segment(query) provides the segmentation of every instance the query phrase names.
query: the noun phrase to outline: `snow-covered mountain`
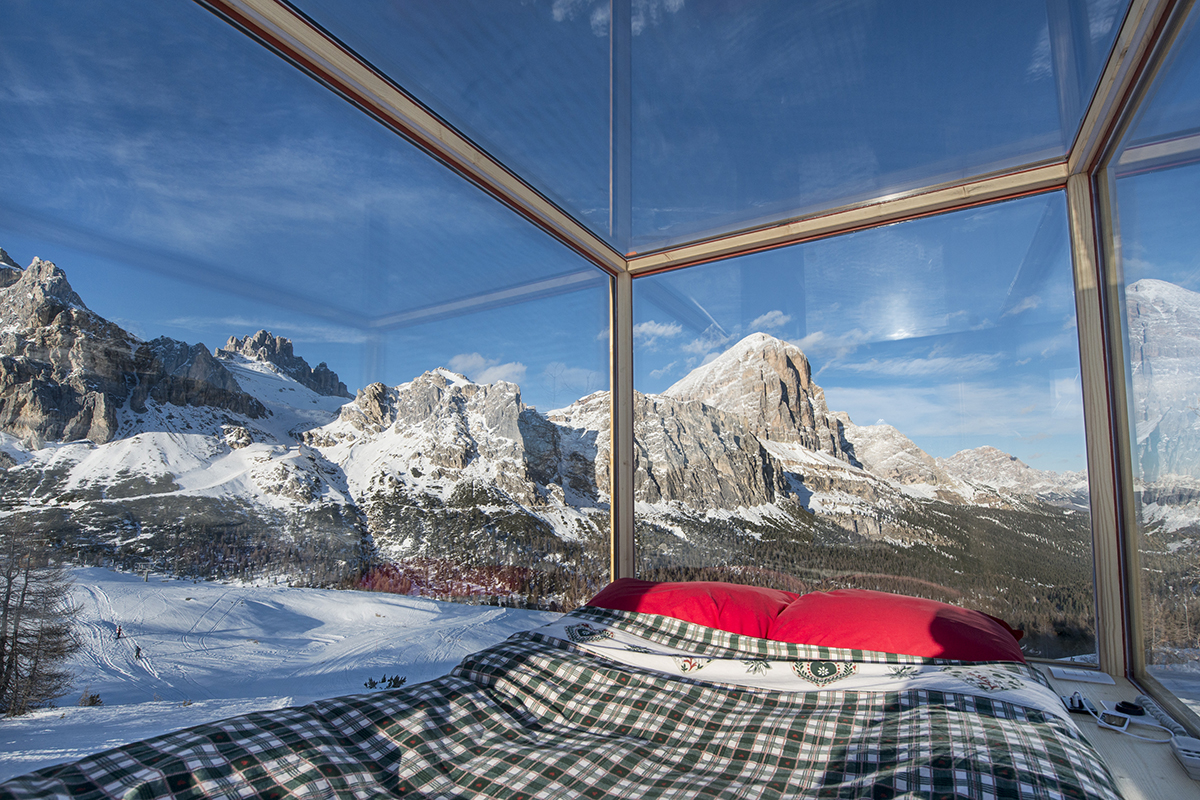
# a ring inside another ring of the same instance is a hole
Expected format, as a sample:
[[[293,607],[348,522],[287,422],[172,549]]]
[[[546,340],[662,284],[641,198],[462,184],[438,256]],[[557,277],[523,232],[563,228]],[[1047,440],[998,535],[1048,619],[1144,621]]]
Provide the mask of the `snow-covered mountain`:
[[[839,460],[858,465],[842,432],[842,422],[827,409],[823,390],[813,382],[809,362],[799,348],[764,333],[755,333],[746,337],[709,363],[694,370],[664,392],[665,396],[680,400],[695,401],[736,415],[750,422],[754,434],[761,440],[773,440],[798,444],[809,450],[826,453]]]
[[[1142,279],[1125,288],[1133,387],[1138,461],[1142,478],[1152,482],[1166,476],[1200,477],[1200,294],[1161,280]]]
[[[313,368],[301,357],[295,355],[292,341],[283,337],[277,337],[264,330],[259,330],[255,335],[240,338],[231,336],[225,346],[215,351],[218,358],[229,358],[240,356],[257,362],[271,365],[273,369],[291,377],[303,385],[321,395],[352,399],[345,384],[339,380],[337,375],[323,361]]]
[[[345,387],[324,364],[311,369],[287,341],[264,331],[231,340],[220,350],[164,339],[144,343],[89,311],[56,266],[38,259],[24,271],[7,261],[0,267],[0,459],[9,465],[0,477],[0,525],[43,532],[98,560],[121,558],[177,570],[238,572],[269,568],[328,583],[354,576],[367,559],[485,569],[501,563],[519,567],[516,583],[552,585],[604,572],[611,414],[606,391],[546,414],[525,406],[514,383],[478,384],[442,368],[395,387],[372,383],[347,402]],[[889,425],[861,426],[829,408],[801,350],[764,334],[753,334],[659,395],[636,395],[635,483],[641,554],[647,565],[773,563],[784,573],[815,544],[854,541],[935,547],[962,540],[975,521],[953,509],[984,506],[1024,515],[1047,499],[1067,507],[1076,501],[1055,479],[988,448],[939,461]],[[1016,535],[1007,517],[997,530]]]

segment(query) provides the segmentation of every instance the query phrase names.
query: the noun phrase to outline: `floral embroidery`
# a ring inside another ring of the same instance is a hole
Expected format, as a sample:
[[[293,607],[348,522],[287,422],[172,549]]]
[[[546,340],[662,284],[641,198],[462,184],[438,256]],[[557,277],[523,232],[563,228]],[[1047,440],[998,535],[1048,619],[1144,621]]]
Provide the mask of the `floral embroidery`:
[[[889,667],[889,678],[900,680],[916,677],[920,671],[918,667],[911,665],[897,666]]]
[[[614,637],[610,630],[593,627],[591,624],[585,622],[579,624],[566,626],[566,632],[571,641],[579,644],[588,643],[611,638]]]
[[[1020,689],[1023,685],[1020,678],[1006,671],[981,667],[944,667],[942,671],[982,691],[990,693]]]
[[[761,675],[771,668],[770,662],[766,660],[755,659],[749,660],[742,660],[742,664],[746,667],[746,674]]]
[[[710,663],[712,659],[706,658],[698,658],[690,656],[674,656],[673,658],[679,669],[683,673],[693,672],[702,669]]]
[[[824,686],[853,674],[857,671],[857,665],[852,662],[812,661],[794,662],[792,666],[793,671],[801,678],[819,686]]]

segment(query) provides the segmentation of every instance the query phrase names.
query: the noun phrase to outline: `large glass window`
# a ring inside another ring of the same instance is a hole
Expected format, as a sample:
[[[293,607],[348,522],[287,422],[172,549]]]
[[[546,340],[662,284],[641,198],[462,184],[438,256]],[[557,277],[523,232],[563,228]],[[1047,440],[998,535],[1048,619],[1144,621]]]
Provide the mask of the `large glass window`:
[[[637,559],[641,577],[726,579],[800,591],[847,587],[871,588],[935,598],[991,612],[1026,630],[1023,646],[1030,655],[1061,657],[1094,653],[1092,563],[1076,326],[1064,197],[1053,193],[895,225],[635,280]]]
[[[196,3],[139,2],[6,3],[0,11],[0,396],[0,558],[82,566],[80,592],[99,567],[145,576],[147,597],[134,618],[117,618],[101,592],[82,593],[96,665],[120,664],[103,674],[169,700],[205,700],[205,670],[249,651],[241,613],[205,613],[179,580],[230,580],[229,596],[251,603],[264,586],[360,589],[549,609],[577,606],[607,580],[608,475],[592,421],[567,422],[554,410],[590,402],[608,389],[608,277]],[[363,674],[346,668],[319,688],[326,695],[362,690]],[[175,643],[159,612],[183,614],[201,634]],[[451,643],[440,656],[413,646],[445,670],[464,652]],[[187,653],[186,679],[166,668],[181,646]],[[249,676],[241,690],[250,698],[275,692]],[[137,653],[158,658],[158,673],[146,678]],[[107,683],[92,688],[115,702]]]
[[[1200,261],[1197,257],[1200,240],[1194,222],[1200,212],[1200,34],[1193,11],[1103,175],[1112,221],[1111,285],[1119,302],[1124,329],[1131,439],[1138,521],[1143,646],[1149,673],[1200,712],[1200,564]]]

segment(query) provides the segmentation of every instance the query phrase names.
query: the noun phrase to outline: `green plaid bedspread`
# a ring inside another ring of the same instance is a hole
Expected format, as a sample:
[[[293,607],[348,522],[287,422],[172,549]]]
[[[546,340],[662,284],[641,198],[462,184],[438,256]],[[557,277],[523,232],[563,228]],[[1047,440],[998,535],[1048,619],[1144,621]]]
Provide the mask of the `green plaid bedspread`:
[[[1043,800],[1120,797],[1101,759],[1070,722],[1043,710],[973,693],[914,688],[895,691],[779,691],[703,680],[646,669],[587,653],[576,644],[535,629],[468,657],[449,676],[410,688],[336,698],[297,708],[246,715],[141,741],[0,784],[0,798],[313,798],[352,797],[457,798],[1018,798]],[[569,618],[640,637],[653,644],[694,653],[698,658],[788,661],[813,666],[822,663],[954,664],[910,657],[789,645],[738,636],[656,616],[582,608]],[[1038,673],[1020,664],[1002,668],[1044,685]]]

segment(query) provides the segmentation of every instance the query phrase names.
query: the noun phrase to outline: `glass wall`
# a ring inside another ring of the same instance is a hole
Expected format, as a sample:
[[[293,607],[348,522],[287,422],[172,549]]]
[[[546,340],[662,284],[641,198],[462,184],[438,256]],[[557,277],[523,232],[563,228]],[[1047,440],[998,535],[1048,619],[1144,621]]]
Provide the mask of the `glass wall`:
[[[561,422],[555,413],[608,390],[608,277],[195,3],[6,3],[0,14],[0,247],[0,368],[1,530],[8,541],[32,532],[28,542],[60,562],[179,577],[352,588],[550,608],[576,606],[607,579],[608,473],[591,421]]]
[[[800,591],[855,586],[925,596],[987,611],[1025,629],[1025,652],[1052,658],[1095,653],[1090,525],[1074,300],[1064,196],[1053,193],[903,223],[635,280],[637,560],[640,577],[725,579]]]
[[[1200,35],[1194,9],[1100,179],[1111,212],[1111,286],[1119,303],[1122,322],[1138,525],[1143,645],[1149,673],[1200,712],[1200,258],[1200,236],[1195,227],[1200,204]]]

